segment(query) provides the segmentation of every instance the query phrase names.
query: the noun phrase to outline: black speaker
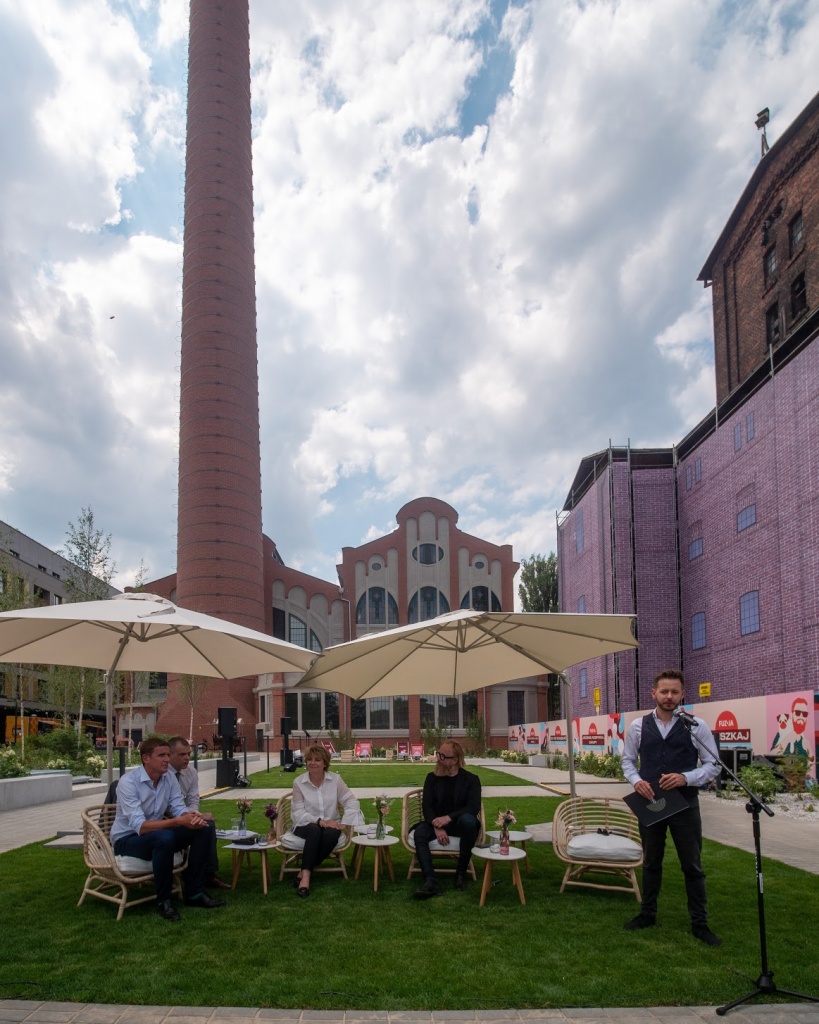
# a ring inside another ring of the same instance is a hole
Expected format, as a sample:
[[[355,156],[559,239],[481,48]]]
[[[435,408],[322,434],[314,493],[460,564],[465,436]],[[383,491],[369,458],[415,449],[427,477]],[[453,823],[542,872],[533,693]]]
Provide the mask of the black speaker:
[[[280,752],[280,765],[285,766],[289,765],[293,763],[293,751],[288,749],[282,749]]]
[[[289,738],[291,731],[291,721],[290,717],[281,717],[280,724],[280,730],[282,738]]]
[[[237,722],[237,709],[234,707],[220,707],[218,710],[218,731],[222,738],[233,738],[236,736]]]
[[[223,758],[216,762],[216,784],[217,788],[230,788],[236,786],[239,775],[239,761],[235,759],[227,759]]]

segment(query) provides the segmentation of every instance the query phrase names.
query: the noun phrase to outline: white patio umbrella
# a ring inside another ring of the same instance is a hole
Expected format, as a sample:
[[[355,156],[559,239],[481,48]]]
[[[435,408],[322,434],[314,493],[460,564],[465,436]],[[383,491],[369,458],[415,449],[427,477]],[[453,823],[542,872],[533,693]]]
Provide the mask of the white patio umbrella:
[[[570,688],[564,673],[571,666],[602,655],[639,647],[633,633],[634,616],[618,615],[482,612],[459,610],[426,621],[368,635],[341,645],[327,648],[299,683],[300,687],[314,686],[358,698],[412,694],[457,694],[517,678],[548,672],[562,675],[566,704],[569,752],[572,748]],[[573,760],[569,756],[571,792],[574,792]]]
[[[80,602],[0,613],[0,662],[65,665],[105,669],[108,781],[112,776],[112,675],[114,671],[157,671],[233,679],[267,672],[305,671],[317,656],[311,651],[225,620],[181,608],[166,599],[146,593],[128,593],[103,601]]]

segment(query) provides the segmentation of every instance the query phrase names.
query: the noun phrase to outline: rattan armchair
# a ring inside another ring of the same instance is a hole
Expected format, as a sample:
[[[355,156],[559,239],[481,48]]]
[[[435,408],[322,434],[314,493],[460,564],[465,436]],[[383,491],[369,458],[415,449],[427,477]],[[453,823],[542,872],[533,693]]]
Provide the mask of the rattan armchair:
[[[408,880],[414,874],[421,874],[421,869],[417,859],[414,837],[414,827],[423,820],[423,808],[422,804],[423,788],[419,788],[408,791],[404,796],[402,803],[401,843],[412,855],[407,876]],[[447,846],[442,846],[434,839],[430,844],[430,851],[434,858],[443,858],[456,861],[460,852],[460,838],[452,836]],[[476,843],[485,842],[486,827],[484,806],[482,802],[479,819],[480,828]],[[445,873],[454,873],[457,867],[435,869]],[[470,860],[469,871],[473,878],[476,878],[474,863]]]
[[[120,920],[126,908],[157,900],[152,869],[150,861],[139,861],[132,858],[116,858],[110,840],[110,832],[116,813],[116,803],[89,807],[82,812],[84,861],[89,871],[78,906],[90,895],[114,904],[118,907],[116,920]],[[187,854],[175,857],[173,892],[181,896],[182,891],[180,875],[186,864]],[[146,886],[150,888],[150,893],[145,891]]]
[[[292,832],[292,790],[279,798],[277,804],[278,814],[276,820],[276,840],[273,847],[283,856],[278,880],[284,879],[285,873],[295,873],[301,870],[301,859],[305,841]],[[353,830],[351,826],[345,826],[335,848],[327,859],[333,863],[325,862],[314,869],[314,872],[340,872],[346,880],[347,876],[344,853],[352,844]]]
[[[552,844],[556,856],[567,864],[560,891],[564,893],[566,886],[584,886],[597,889],[631,892],[640,902],[640,891],[635,870],[643,864],[643,854],[637,819],[620,800],[585,798],[572,798],[560,804],[554,816],[552,830]],[[586,879],[590,876],[613,876],[621,881],[615,884]]]

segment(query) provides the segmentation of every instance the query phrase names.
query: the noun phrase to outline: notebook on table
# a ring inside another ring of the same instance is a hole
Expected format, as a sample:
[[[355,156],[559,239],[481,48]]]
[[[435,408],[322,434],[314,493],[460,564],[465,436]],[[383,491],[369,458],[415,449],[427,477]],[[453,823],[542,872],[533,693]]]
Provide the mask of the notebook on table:
[[[633,792],[623,797],[624,801],[638,819],[641,825],[650,826],[689,808],[688,802],[678,789],[660,790],[658,785],[654,785],[656,796],[650,800],[642,796],[638,792]]]

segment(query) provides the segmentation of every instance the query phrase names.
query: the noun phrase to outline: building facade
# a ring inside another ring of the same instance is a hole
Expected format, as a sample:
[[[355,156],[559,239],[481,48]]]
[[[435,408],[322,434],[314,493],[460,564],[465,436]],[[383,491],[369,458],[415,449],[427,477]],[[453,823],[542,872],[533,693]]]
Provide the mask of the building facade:
[[[818,94],[761,160],[705,264],[699,279],[712,288],[717,407],[675,447],[650,451],[615,447],[583,459],[558,521],[561,611],[636,613],[640,649],[572,669],[577,714],[593,714],[598,691],[601,712],[623,712],[650,705],[652,677],[663,667],[682,666],[692,699],[702,686],[707,699],[739,698],[814,689],[819,667],[819,465],[814,455],[819,443],[819,352],[819,98]]]

